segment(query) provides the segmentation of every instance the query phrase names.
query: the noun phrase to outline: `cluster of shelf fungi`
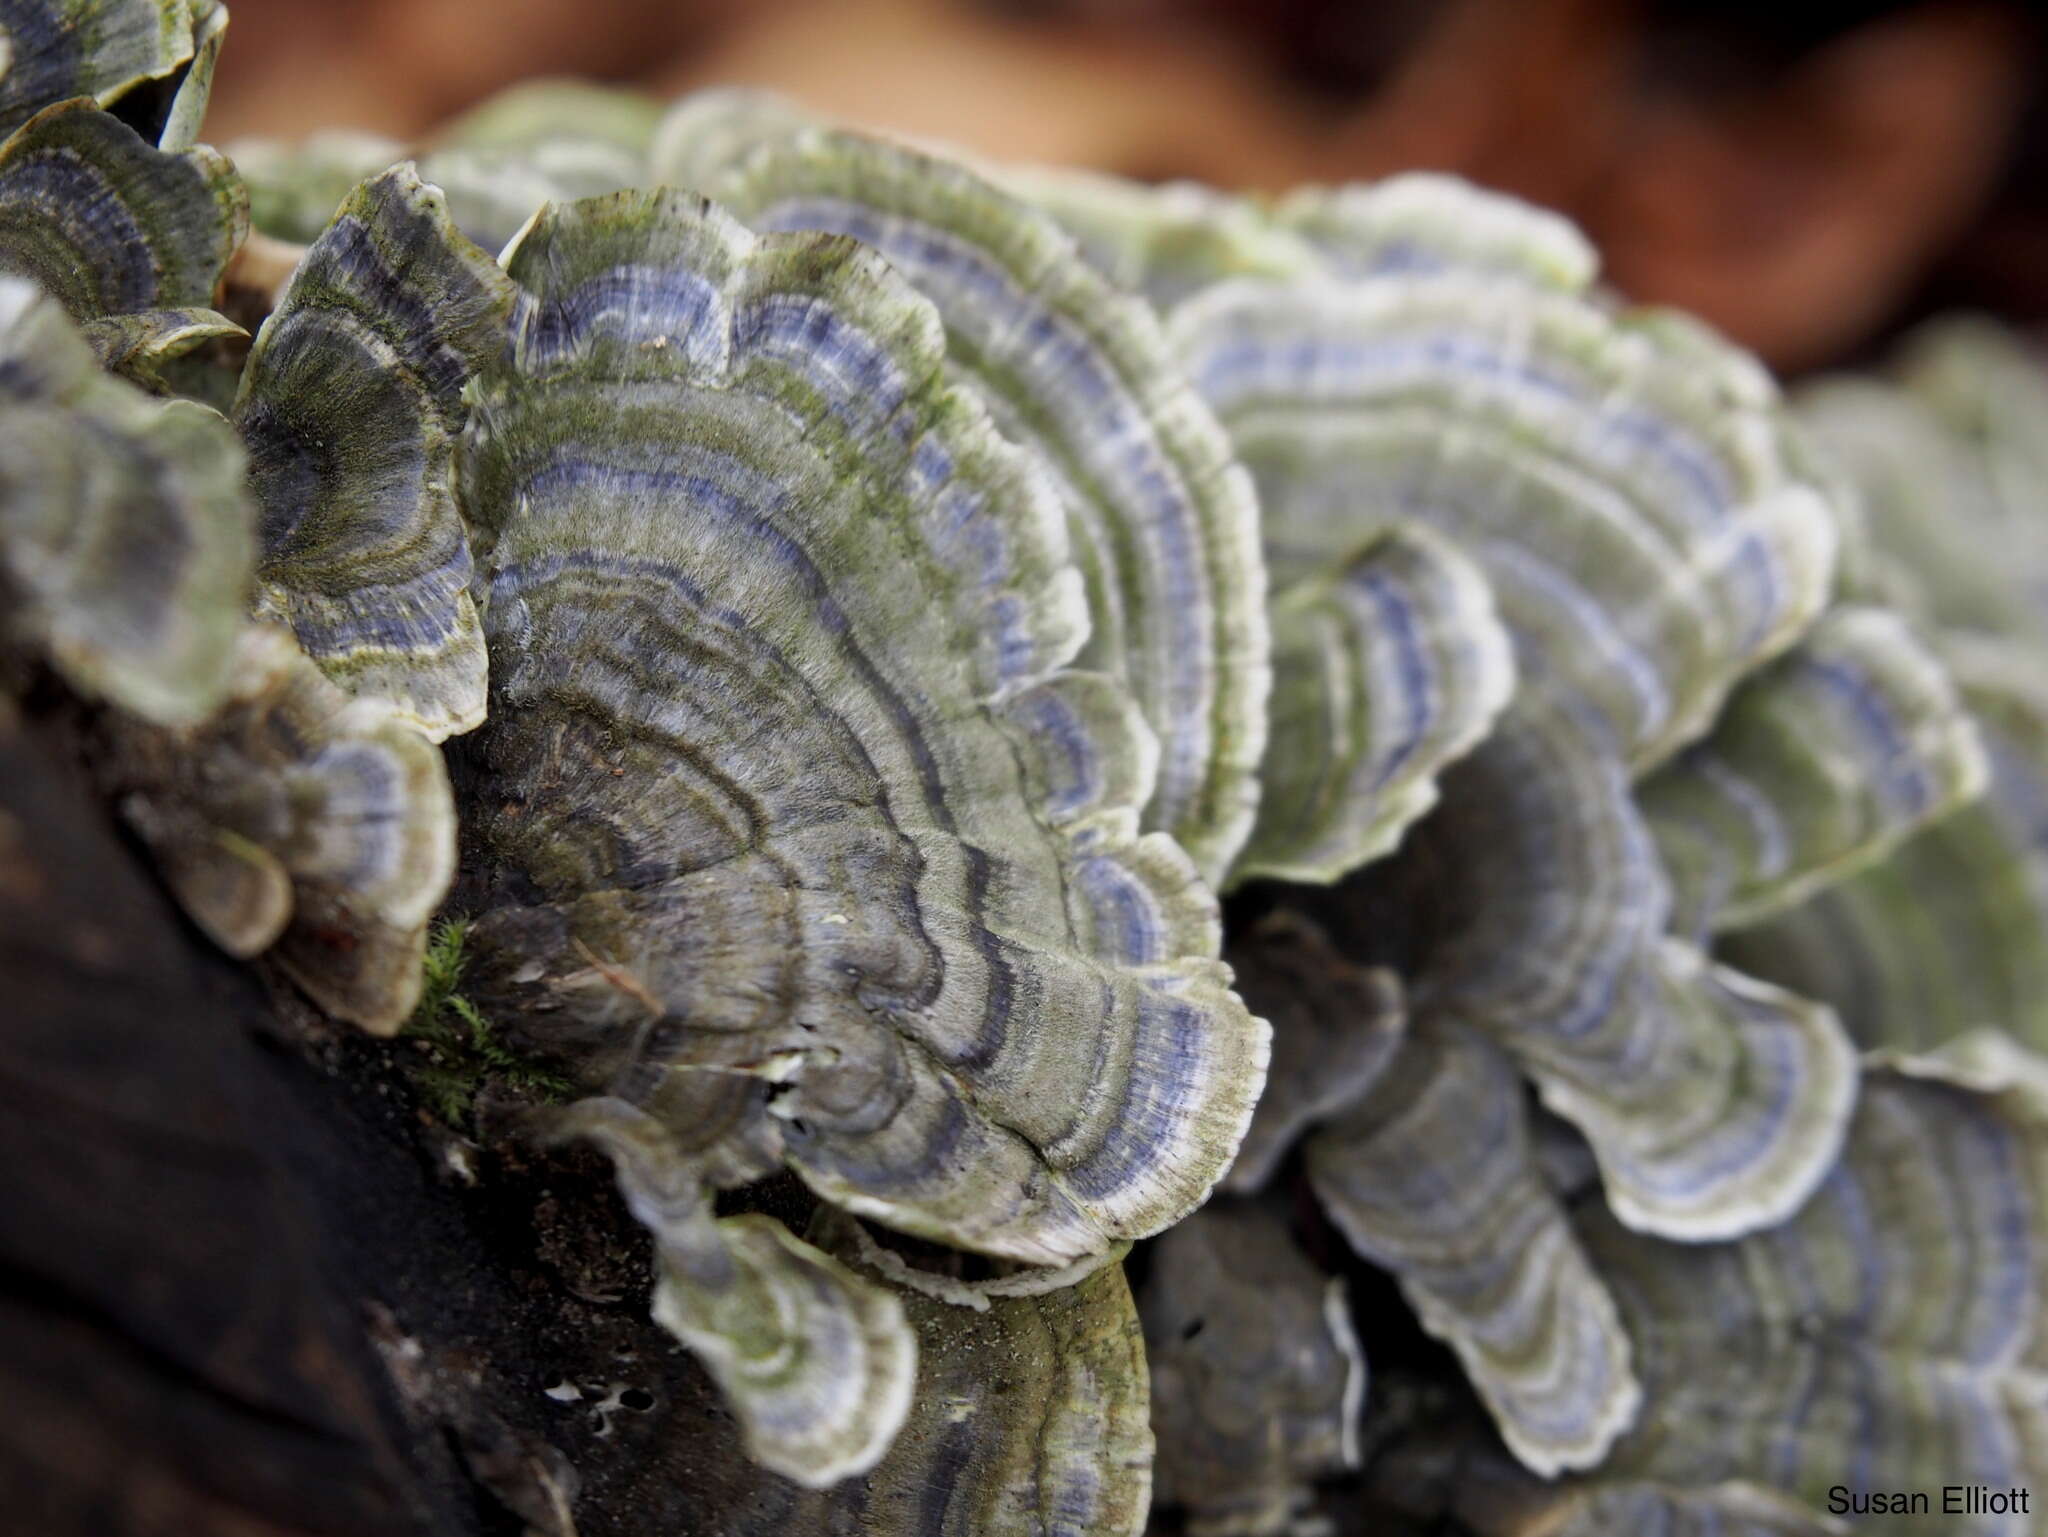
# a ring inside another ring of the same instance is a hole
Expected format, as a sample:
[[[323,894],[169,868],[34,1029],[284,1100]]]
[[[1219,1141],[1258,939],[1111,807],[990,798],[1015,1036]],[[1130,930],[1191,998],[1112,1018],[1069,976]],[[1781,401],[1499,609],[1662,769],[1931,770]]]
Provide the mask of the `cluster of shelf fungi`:
[[[2040,1305],[2048,1250],[2048,697],[2047,378],[1988,321],[1936,325],[1877,375],[1780,391],[1757,363],[1681,315],[1628,308],[1563,220],[1426,175],[1267,200],[948,158],[733,91],[663,105],[566,83],[512,91],[419,146],[336,132],[293,145],[199,142],[227,11],[210,0],[3,0],[0,33],[0,967],[19,1022],[6,1029],[0,1461],[42,1532],[1113,1534],[1837,1532],[1836,1491],[2027,1487],[2048,1437]],[[2025,1533],[2034,1517],[1988,1498],[1897,1531]]]

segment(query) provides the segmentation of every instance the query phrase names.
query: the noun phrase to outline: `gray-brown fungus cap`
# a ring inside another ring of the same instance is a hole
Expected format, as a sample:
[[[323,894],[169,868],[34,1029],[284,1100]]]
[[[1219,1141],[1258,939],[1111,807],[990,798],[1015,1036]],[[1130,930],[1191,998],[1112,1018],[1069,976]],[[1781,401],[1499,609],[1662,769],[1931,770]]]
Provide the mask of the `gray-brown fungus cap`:
[[[1178,368],[1150,305],[1104,281],[1053,219],[957,161],[813,124],[789,105],[747,94],[711,93],[683,101],[664,124],[653,153],[656,176],[715,198],[757,230],[819,230],[850,236],[876,249],[932,302],[947,331],[949,365],[983,397],[998,430],[1033,453],[1054,486],[1069,526],[1073,557],[1084,579],[1092,628],[1082,662],[1123,679],[1158,738],[1160,762],[1144,811],[1144,826],[1171,833],[1210,882],[1218,881],[1247,834],[1256,802],[1270,682],[1264,572],[1252,489],[1225,436]]]
[[[1198,1537],[1270,1537],[1288,1531],[1309,1497],[1311,1480],[1357,1468],[1360,1462],[1359,1419],[1367,1387],[1367,1365],[1354,1332],[1345,1282],[1323,1273],[1297,1246],[1282,1215],[1268,1203],[1223,1199],[1179,1225],[1157,1243],[1140,1303],[1153,1386],[1154,1423],[1158,1438],[1157,1496],[1162,1503],[1186,1507],[1188,1530]]]
[[[972,390],[949,379],[937,314],[872,252],[837,236],[755,236],[697,199],[666,191],[593,200],[543,214],[508,259],[520,296],[509,359],[484,373],[466,452],[462,494],[476,533],[492,677],[489,721],[466,745],[485,898],[474,934],[477,991],[511,1028],[662,1127],[664,1181],[729,1186],[786,1163],[826,1202],[912,1234],[1029,1265],[1064,1266],[1166,1226],[1201,1202],[1234,1155],[1265,1069],[1267,1031],[1228,988],[1215,901],[1176,842],[1137,827],[1159,760],[1152,732],[1117,679],[1072,668],[1089,622],[1056,489],[1031,454],[1001,439]],[[799,1460],[800,1427],[756,1428],[756,1455],[783,1468]]]

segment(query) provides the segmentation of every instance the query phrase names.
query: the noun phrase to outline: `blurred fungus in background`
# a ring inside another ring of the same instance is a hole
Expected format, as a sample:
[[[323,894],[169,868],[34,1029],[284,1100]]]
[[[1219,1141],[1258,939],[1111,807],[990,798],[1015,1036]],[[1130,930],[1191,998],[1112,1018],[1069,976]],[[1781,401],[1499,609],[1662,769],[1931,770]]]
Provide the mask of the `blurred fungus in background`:
[[[299,0],[240,6],[212,112],[220,140],[349,125],[410,140],[515,79],[572,73],[672,93],[713,83],[770,86],[833,116],[1020,160],[1095,167],[1145,179],[1193,178],[1228,188],[1273,190],[1420,168],[1446,170],[1564,211],[1597,239],[1610,278],[1633,299],[1689,308],[1787,371],[1850,361],[1935,308],[1984,307],[2024,323],[2048,314],[2048,222],[2040,173],[2048,159],[2048,119],[2040,102],[2042,8],[2009,0],[1804,0],[1796,5],[1692,0],[977,0],[369,0],[343,10]]]

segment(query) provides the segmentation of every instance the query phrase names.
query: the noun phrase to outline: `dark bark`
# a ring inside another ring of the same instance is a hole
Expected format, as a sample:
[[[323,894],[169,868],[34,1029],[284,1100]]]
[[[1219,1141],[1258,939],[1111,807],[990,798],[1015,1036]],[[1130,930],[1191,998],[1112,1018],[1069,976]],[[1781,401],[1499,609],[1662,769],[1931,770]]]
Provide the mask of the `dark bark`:
[[[647,1319],[649,1252],[594,1155],[535,1153],[509,1134],[471,1144],[420,1110],[403,1067],[410,1042],[376,1043],[324,1024],[277,981],[216,954],[182,919],[86,785],[61,729],[48,723],[0,730],[0,1354],[0,1529],[57,1537],[475,1537],[723,1534],[773,1520],[790,1487],[747,1466],[729,1415],[697,1365]]]

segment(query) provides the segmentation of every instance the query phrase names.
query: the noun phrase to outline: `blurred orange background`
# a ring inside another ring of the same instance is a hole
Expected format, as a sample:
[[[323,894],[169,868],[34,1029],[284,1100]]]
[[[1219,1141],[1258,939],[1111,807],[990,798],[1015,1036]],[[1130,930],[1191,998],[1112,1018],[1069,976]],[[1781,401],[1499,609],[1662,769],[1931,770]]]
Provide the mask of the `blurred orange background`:
[[[1789,371],[1852,360],[1930,308],[1973,304],[2027,324],[2048,319],[2048,118],[2042,99],[2043,7],[2004,0],[1323,0],[362,0],[235,0],[209,137],[295,136],[320,127],[362,127],[410,140],[505,84],[536,75],[580,75],[670,94],[713,82],[770,86],[850,120],[1015,158],[1092,166],[1150,179],[1190,176],[1231,188],[1266,189],[1424,168],[1454,171],[1571,213],[1599,242],[1611,279],[1634,299],[1687,306]]]

